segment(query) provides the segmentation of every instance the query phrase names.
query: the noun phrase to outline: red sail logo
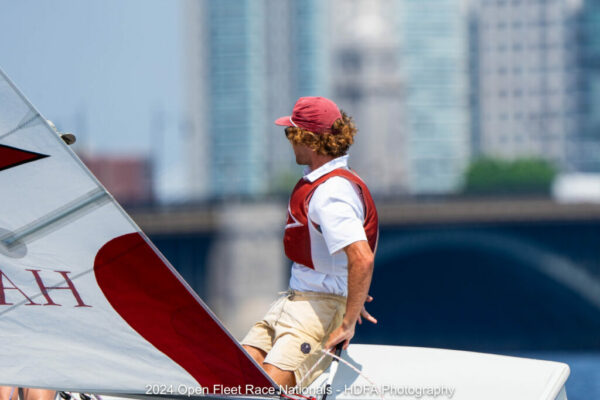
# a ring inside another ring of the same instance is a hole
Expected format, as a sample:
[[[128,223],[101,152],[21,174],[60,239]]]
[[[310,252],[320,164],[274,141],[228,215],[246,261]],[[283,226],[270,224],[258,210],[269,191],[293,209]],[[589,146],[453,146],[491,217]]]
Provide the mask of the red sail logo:
[[[33,152],[20,149],[5,145],[0,145],[0,171],[33,161],[48,157],[48,155]]]

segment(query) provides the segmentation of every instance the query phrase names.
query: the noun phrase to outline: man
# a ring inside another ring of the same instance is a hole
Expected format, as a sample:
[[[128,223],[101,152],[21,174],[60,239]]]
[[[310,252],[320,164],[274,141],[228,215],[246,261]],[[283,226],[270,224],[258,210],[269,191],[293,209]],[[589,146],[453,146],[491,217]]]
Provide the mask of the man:
[[[300,383],[305,387],[327,368],[331,360],[328,356],[307,376],[308,372],[321,356],[323,348],[330,349],[341,341],[345,350],[354,335],[356,322],[362,323],[361,316],[373,323],[378,322],[364,309],[364,303],[372,300],[368,293],[372,275],[378,232],[377,212],[369,191],[363,181],[347,167],[347,152],[357,131],[351,118],[339,110],[334,102],[322,97],[303,97],[296,102],[292,115],[275,120],[276,125],[286,126],[285,133],[293,148],[297,163],[308,167],[292,193],[288,208],[288,218],[284,238],[285,253],[293,261],[288,293],[273,303],[263,319],[255,324],[241,342],[249,353],[279,385],[290,389]]]

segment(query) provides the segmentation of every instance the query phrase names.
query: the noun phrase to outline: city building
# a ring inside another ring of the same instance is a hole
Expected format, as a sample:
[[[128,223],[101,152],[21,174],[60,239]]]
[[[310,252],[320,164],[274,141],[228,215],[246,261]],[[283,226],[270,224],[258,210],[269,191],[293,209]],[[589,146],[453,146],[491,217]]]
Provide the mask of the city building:
[[[376,1],[358,0],[335,0],[331,38],[334,97],[355,117],[359,130],[356,147],[351,150],[351,164],[368,182],[375,196],[389,196],[407,194],[442,194],[456,191],[460,186],[463,171],[469,156],[468,102],[466,60],[466,16],[459,2],[448,0],[380,0]]]
[[[587,172],[600,172],[600,0],[583,0],[577,17],[578,26],[579,52],[578,63],[580,74],[580,80],[579,84],[581,97],[581,127],[578,132],[577,139],[577,150],[574,162],[578,171]]]
[[[145,156],[108,154],[104,155],[83,152],[79,152],[78,155],[83,162],[97,178],[115,198],[118,202],[126,206],[143,205],[153,204],[154,199],[152,164],[149,158]]]
[[[334,0],[331,8],[335,10],[330,19],[330,60],[333,97],[339,106],[354,118],[358,131],[354,145],[350,150],[350,165],[368,182],[371,192],[377,196],[408,193],[408,173],[406,161],[408,154],[403,103],[403,89],[400,75],[399,28],[399,5],[397,0]]]
[[[407,133],[407,166],[409,173],[408,183],[411,193],[422,194],[439,194],[455,192],[460,188],[465,168],[470,156],[468,82],[468,40],[467,11],[462,2],[454,0],[402,0],[400,4],[401,70],[404,87],[405,124]]]
[[[576,170],[578,166],[578,135],[580,116],[579,108],[577,46],[573,2],[568,0],[536,1],[512,0],[482,0],[471,3],[470,39],[472,104],[473,120],[473,155],[478,156],[492,156],[505,158],[528,157],[542,157],[551,161],[564,171]]]

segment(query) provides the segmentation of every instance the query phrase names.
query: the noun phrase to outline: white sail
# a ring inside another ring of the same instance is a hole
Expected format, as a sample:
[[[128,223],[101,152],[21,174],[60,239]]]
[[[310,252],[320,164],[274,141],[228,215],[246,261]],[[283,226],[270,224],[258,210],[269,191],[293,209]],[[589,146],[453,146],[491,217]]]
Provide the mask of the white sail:
[[[212,385],[252,384],[268,387],[273,384],[255,363],[248,357],[174,270],[154,248],[133,222],[39,114],[0,70],[0,325],[3,335],[0,346],[3,361],[0,373],[0,384],[105,393],[145,393],[150,385],[162,385],[214,392]]]

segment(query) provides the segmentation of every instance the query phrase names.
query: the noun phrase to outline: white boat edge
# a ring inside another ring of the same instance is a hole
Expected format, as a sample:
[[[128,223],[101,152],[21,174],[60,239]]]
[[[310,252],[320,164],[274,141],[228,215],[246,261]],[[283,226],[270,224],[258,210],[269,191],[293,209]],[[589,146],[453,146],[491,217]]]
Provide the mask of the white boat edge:
[[[352,344],[342,355],[342,359],[352,364],[360,370],[362,377],[346,365],[340,365],[333,382],[333,395],[327,398],[342,400],[357,399],[382,399],[376,392],[358,398],[354,389],[370,385],[367,378],[380,388],[392,387],[425,388],[455,387],[455,395],[446,398],[466,400],[493,399],[563,400],[567,398],[565,384],[570,374],[569,365],[558,362],[460,350],[403,346],[391,346]],[[309,388],[309,393],[323,386],[329,374],[326,370]],[[394,398],[393,393],[383,393],[383,398]]]

